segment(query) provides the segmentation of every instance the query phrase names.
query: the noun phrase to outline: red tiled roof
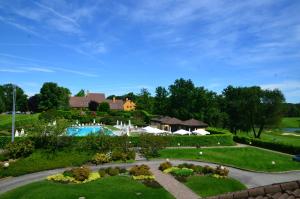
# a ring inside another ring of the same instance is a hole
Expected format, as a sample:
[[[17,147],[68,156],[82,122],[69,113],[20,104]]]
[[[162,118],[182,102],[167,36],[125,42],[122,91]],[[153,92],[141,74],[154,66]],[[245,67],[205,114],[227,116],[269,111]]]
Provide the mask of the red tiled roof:
[[[280,183],[264,186],[250,189],[231,193],[224,194],[219,196],[207,197],[210,199],[242,199],[246,198],[257,199],[267,199],[271,198],[278,199],[291,199],[300,198],[300,180],[296,181],[289,182],[281,183]]]
[[[94,101],[100,103],[104,101],[105,101],[105,94],[101,93],[91,93],[87,94],[86,98],[90,101]]]

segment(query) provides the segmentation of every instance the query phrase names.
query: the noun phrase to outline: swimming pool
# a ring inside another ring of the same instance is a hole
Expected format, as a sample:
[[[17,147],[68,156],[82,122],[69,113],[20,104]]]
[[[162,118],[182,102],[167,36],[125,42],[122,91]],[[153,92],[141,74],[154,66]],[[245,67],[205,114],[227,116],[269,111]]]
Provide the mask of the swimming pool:
[[[71,127],[67,128],[67,132],[66,130],[67,135],[74,136],[86,136],[92,134],[103,134],[107,135],[114,136],[114,134],[111,130],[104,128],[101,126],[80,126],[76,127]]]

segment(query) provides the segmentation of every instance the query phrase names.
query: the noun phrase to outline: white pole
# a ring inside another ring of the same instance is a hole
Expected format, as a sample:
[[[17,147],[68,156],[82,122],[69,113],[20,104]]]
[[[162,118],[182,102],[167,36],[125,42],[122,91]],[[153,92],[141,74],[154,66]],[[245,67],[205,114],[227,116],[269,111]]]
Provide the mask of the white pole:
[[[15,126],[15,109],[16,93],[16,87],[17,86],[13,85],[13,100],[12,115],[12,137],[11,141],[13,144],[14,140]]]

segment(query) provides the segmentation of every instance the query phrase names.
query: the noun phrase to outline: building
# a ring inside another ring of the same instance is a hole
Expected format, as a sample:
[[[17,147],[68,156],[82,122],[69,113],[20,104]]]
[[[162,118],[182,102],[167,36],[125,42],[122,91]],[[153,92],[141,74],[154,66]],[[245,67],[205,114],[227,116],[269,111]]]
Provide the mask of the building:
[[[127,98],[126,97],[125,103],[123,105],[123,110],[128,111],[130,111],[135,110],[136,106],[136,104],[132,101]]]
[[[296,181],[294,181],[282,183],[277,183],[275,184],[258,187],[245,190],[229,193],[211,197],[207,197],[210,199],[244,199],[248,198],[253,199],[293,199],[300,198],[300,180]]]
[[[172,132],[176,131],[180,129],[184,129],[190,131],[194,131],[194,130],[208,127],[208,124],[205,123],[201,121],[193,119],[191,119],[184,121],[181,120],[173,117],[165,116],[164,117],[160,117],[151,119],[151,126],[154,126],[159,129]]]
[[[88,108],[90,102],[93,101],[94,101],[98,103],[107,102],[109,105],[111,110],[123,110],[128,111],[135,110],[136,105],[135,104],[135,103],[130,100],[126,99],[126,101],[116,99],[115,96],[112,100],[110,99],[106,99],[104,93],[88,93],[87,95],[82,97],[78,97],[74,96],[75,97],[70,97],[69,102],[70,107],[72,108],[76,108],[81,109]]]

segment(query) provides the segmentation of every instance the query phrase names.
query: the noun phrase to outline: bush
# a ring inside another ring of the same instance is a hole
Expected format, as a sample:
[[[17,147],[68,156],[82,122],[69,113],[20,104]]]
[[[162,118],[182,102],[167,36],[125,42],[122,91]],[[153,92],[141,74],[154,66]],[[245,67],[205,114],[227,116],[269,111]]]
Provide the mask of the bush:
[[[92,163],[96,164],[96,165],[110,162],[110,158],[109,155],[102,153],[96,153],[93,157],[91,161]]]
[[[122,152],[123,151],[115,150],[114,150],[111,155],[112,160],[114,161],[123,160],[121,161],[126,161],[127,157],[127,154]]]
[[[157,181],[153,180],[144,180],[142,181],[145,186],[153,188],[162,188],[162,187]]]
[[[185,163],[181,164],[180,165],[179,163],[178,168],[187,168],[191,169],[195,172],[198,173],[202,173],[203,167],[197,165]]]
[[[186,168],[182,168],[177,170],[176,170],[172,172],[173,175],[183,177],[187,177],[193,175],[193,172],[195,172],[191,169]]]
[[[137,165],[133,166],[129,171],[130,175],[137,176],[142,176],[140,175],[148,176],[153,174],[150,172],[150,168],[146,165],[145,166],[144,164],[139,166]]]
[[[175,176],[175,179],[179,181],[180,182],[184,183],[187,182],[187,177],[183,176]]]
[[[215,169],[207,165],[203,167],[202,172],[205,174],[210,174],[214,173],[215,170],[213,170]]]
[[[245,144],[247,144],[251,143],[251,145],[255,146],[269,149],[286,153],[293,154],[299,154],[300,152],[300,148],[299,146],[289,145],[284,143],[272,142],[259,139],[250,138],[241,136],[234,136],[234,141]]]
[[[118,168],[117,167],[113,168],[114,167],[109,167],[107,171],[107,174],[111,176],[115,176],[120,174],[118,173],[120,173]]]
[[[29,156],[33,151],[34,150],[34,146],[32,142],[29,140],[26,140],[22,141],[15,141],[14,143],[10,143],[6,145],[5,149],[7,150],[8,156],[10,158],[17,159],[15,158],[25,157]]]
[[[124,167],[120,167],[122,168],[119,168],[119,172],[122,173],[126,173],[127,171],[128,170]]]
[[[214,174],[216,174],[220,176],[227,177],[229,173],[229,170],[226,168],[220,165],[218,166],[217,166],[214,172]]]
[[[66,178],[66,176],[70,177],[74,177],[74,174],[72,170],[67,170],[63,172],[63,174]]]
[[[159,169],[159,170],[163,171],[167,169],[172,167],[172,164],[169,162],[164,162],[160,164]]]
[[[91,172],[89,168],[85,167],[81,167],[77,168],[73,168],[71,171],[73,174],[73,178],[74,176],[75,180],[79,181],[83,181],[89,178],[90,172]]]
[[[101,177],[103,177],[107,174],[106,173],[105,169],[99,169],[98,172]]]
[[[155,136],[147,134],[142,134],[139,138],[141,150],[141,154],[148,159],[154,157],[158,157],[159,155],[159,150],[160,150],[166,147],[168,142],[168,136]]]

